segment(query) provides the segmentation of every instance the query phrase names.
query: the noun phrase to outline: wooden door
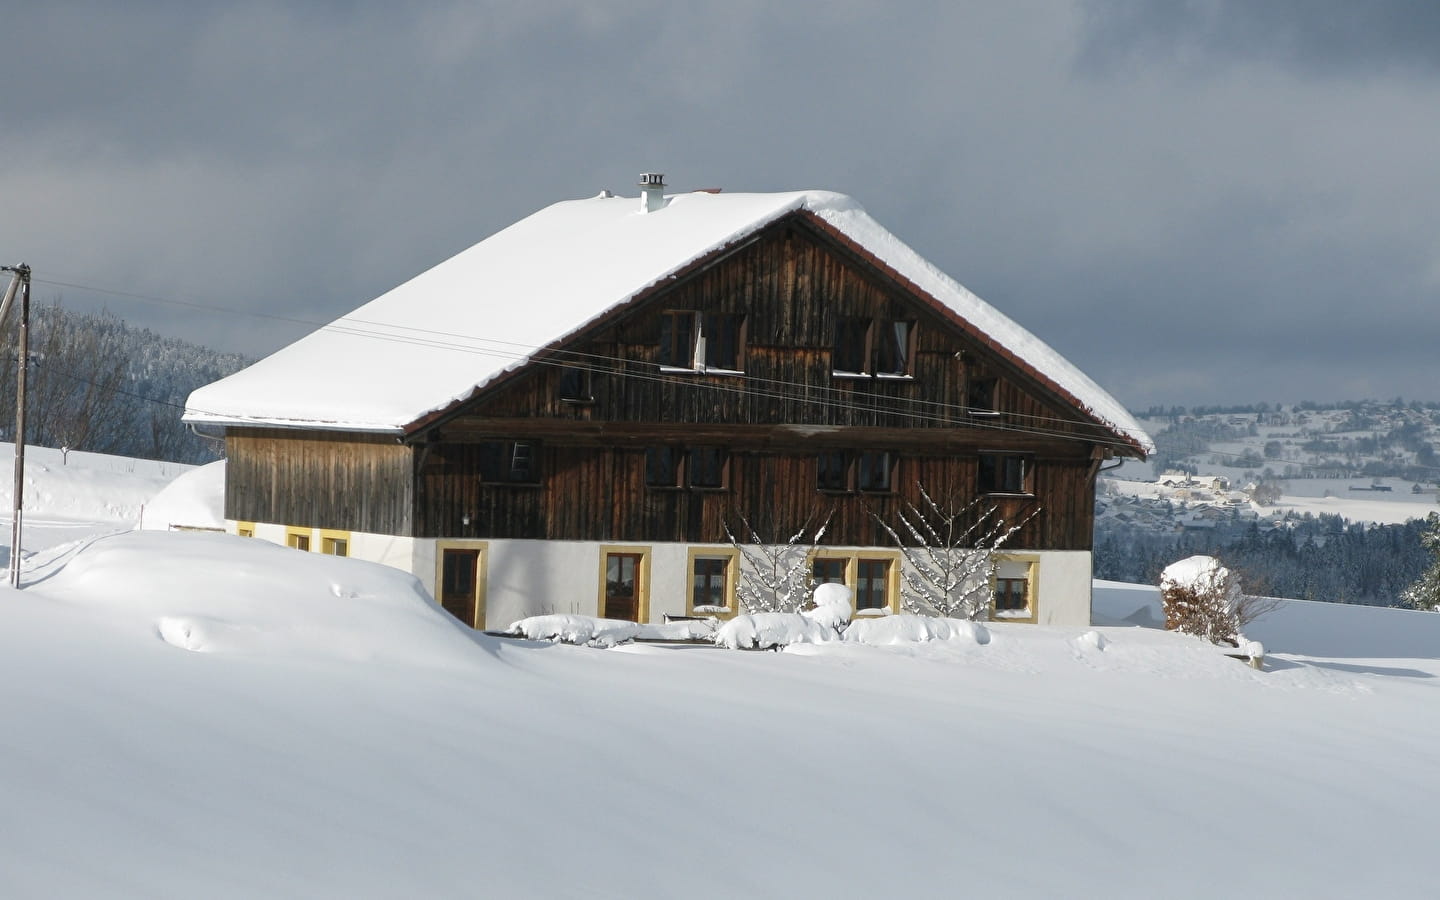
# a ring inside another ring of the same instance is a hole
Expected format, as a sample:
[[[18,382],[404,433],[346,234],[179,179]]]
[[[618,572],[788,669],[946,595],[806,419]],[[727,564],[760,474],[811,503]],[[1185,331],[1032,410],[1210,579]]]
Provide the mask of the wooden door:
[[[440,601],[443,608],[469,627],[475,628],[480,626],[478,619],[478,606],[480,559],[481,550],[477,548],[447,548],[443,550]]]
[[[605,607],[603,611],[604,618],[638,621],[640,602],[640,579],[642,554],[626,553],[607,553],[605,572]]]

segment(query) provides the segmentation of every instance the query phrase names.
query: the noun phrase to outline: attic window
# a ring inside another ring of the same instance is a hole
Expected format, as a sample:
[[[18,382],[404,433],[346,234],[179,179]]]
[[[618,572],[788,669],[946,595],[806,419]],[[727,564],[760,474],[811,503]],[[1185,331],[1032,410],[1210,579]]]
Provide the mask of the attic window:
[[[660,328],[659,365],[665,369],[694,372],[742,372],[744,337],[744,317],[738,314],[718,313],[704,313],[693,311],[672,311],[662,314]]]
[[[570,403],[588,403],[593,401],[593,392],[591,372],[588,368],[581,366],[566,366],[561,369],[558,381],[558,395],[560,400]]]
[[[973,377],[968,380],[966,399],[966,405],[970,414],[991,416],[997,414],[996,403],[996,391],[998,380],[993,377]]]
[[[832,361],[833,373],[838,376],[864,376],[902,378],[911,376],[915,329],[913,321],[864,317],[844,317],[838,322]]]

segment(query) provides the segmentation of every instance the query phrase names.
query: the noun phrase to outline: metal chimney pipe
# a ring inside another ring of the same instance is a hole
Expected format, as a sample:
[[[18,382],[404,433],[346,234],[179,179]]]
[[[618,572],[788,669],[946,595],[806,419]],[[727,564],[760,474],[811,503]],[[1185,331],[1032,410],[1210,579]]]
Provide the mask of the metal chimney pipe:
[[[664,175],[659,173],[642,173],[639,177],[639,185],[642,189],[641,204],[641,212],[647,213],[656,211],[664,207],[665,203],[663,192],[666,186],[664,182]]]

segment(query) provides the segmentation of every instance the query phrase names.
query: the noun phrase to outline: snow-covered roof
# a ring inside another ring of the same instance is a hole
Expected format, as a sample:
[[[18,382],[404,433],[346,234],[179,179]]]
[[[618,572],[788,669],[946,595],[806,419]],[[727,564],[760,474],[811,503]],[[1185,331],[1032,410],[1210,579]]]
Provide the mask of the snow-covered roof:
[[[395,433],[470,396],[503,373],[523,364],[535,351],[566,336],[705,255],[752,234],[789,212],[804,210],[966,322],[1001,351],[1070,398],[1105,425],[1149,453],[1154,444],[1123,406],[1046,344],[930,264],[875,221],[849,196],[821,191],[764,194],[696,192],[668,196],[664,208],[644,213],[639,199],[607,195],[557,203],[527,217],[240,372],[191,393],[184,420],[198,424],[290,426]]]

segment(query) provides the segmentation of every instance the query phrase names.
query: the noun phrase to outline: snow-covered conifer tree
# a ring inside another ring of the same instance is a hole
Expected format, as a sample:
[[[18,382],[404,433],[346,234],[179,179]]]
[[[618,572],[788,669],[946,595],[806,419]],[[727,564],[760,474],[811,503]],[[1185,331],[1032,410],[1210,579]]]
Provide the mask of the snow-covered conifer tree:
[[[1426,518],[1427,529],[1421,535],[1421,545],[1435,556],[1430,566],[1416,582],[1402,592],[1401,599],[1403,605],[1414,609],[1430,611],[1440,611],[1440,514],[1432,512]]]

